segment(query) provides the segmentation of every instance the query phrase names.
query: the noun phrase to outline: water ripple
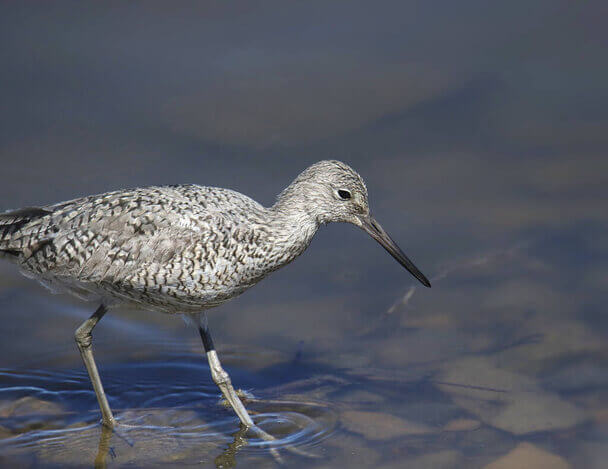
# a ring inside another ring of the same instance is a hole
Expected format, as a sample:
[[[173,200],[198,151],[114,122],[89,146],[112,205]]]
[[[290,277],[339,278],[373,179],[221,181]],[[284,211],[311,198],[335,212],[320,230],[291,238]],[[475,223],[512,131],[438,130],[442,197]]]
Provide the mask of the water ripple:
[[[336,427],[337,415],[323,403],[264,399],[263,391],[246,403],[257,425],[277,439],[269,442],[241,430],[236,417],[221,404],[219,392],[210,379],[208,367],[199,359],[176,355],[169,361],[149,361],[137,363],[120,363],[103,367],[102,375],[110,401],[119,424],[119,431],[109,435],[101,429],[96,399],[86,374],[80,370],[24,370],[0,369],[0,452],[10,460],[31,457],[48,465],[82,463],[82,457],[96,460],[103,454],[119,458],[121,463],[152,461],[196,461],[220,452],[223,466],[237,452],[269,454],[268,448],[312,450],[333,433]]]

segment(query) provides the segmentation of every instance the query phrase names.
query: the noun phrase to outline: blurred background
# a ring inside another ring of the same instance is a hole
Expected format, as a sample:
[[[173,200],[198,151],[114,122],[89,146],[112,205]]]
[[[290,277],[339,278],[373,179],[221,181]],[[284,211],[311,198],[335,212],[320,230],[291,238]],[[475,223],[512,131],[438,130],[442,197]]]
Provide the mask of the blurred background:
[[[599,467],[608,455],[608,323],[604,309],[608,294],[608,85],[606,3],[535,0],[503,2],[462,1],[206,2],[4,2],[0,8],[0,210],[50,203],[114,189],[159,184],[193,183],[233,188],[267,205],[305,166],[322,159],[340,159],[352,165],[367,182],[373,214],[433,283],[433,289],[418,288],[413,278],[361,231],[345,224],[323,227],[302,257],[236,299],[209,313],[219,351],[235,382],[263,400],[293,398],[294,402],[315,402],[309,410],[261,403],[260,411],[284,418],[294,412],[306,415],[316,431],[284,434],[290,443],[317,450],[323,457],[313,462],[291,455],[290,465],[381,467],[469,467],[540,460],[554,467]],[[99,453],[96,403],[73,341],[73,330],[96,308],[66,297],[53,296],[5,262],[0,267],[0,464],[65,465]],[[114,405],[125,410],[158,408],[175,426],[210,425],[227,418],[220,434],[228,436],[239,427],[223,410],[200,416],[218,401],[194,333],[177,318],[142,312],[109,315],[95,331],[96,357]],[[163,450],[121,445],[112,464],[176,463],[201,461],[200,448],[176,451],[180,438],[165,434]],[[231,443],[201,431],[200,440],[210,445],[202,462],[215,466]],[[229,454],[241,463],[274,464],[268,451],[252,446]],[[174,413],[193,406],[199,410],[184,423]],[[200,384],[209,394],[175,398]],[[48,434],[66,427],[87,429],[72,433]],[[160,404],[149,400],[160,394],[168,397]],[[146,370],[133,377],[137,362]]]

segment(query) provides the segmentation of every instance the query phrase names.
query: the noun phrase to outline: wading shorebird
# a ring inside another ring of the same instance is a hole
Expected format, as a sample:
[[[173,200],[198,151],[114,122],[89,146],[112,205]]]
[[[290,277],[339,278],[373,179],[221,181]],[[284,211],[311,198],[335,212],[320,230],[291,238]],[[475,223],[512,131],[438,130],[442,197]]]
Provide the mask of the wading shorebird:
[[[52,205],[25,208],[0,214],[0,256],[16,263],[25,275],[36,279],[54,291],[63,291],[100,304],[95,313],[75,330],[75,338],[98,400],[104,425],[113,429],[117,424],[105,394],[92,351],[92,330],[109,309],[126,305],[173,314],[178,313],[189,315],[198,328],[210,367],[212,378],[245,427],[254,429],[266,439],[272,438],[256,426],[233,388],[229,376],[222,367],[214,347],[204,311],[221,304],[247,290],[272,272],[292,261],[306,249],[320,226],[330,222],[347,222],[362,228],[423,284],[429,288],[431,284],[369,213],[367,188],[359,174],[340,161],[321,161],[307,168],[278,196],[275,204],[267,208],[246,196],[228,189],[193,185],[160,186],[118,191],[84,197]]]

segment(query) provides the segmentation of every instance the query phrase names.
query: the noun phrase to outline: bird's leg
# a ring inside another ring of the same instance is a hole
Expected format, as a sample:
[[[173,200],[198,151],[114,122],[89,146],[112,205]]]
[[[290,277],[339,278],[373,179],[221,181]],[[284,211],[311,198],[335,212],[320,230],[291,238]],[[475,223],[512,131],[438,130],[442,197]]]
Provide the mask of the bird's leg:
[[[223,395],[235,412],[244,426],[248,428],[253,427],[254,423],[234,389],[228,374],[222,367],[216,351],[206,321],[203,325],[199,325],[199,333],[201,337],[210,367],[212,378],[221,391]]]
[[[270,441],[276,441],[274,437],[255,425],[233,387],[229,375],[222,367],[220,362],[212,340],[205,315],[203,322],[198,328],[208,360],[213,381],[214,381],[221,391],[223,395],[235,412],[246,430],[250,430],[263,440]],[[282,463],[283,461],[277,449],[275,448],[270,448],[271,453],[277,462]]]
[[[98,400],[102,415],[102,424],[110,428],[114,428],[116,423],[103,388],[96,364],[94,360],[92,349],[92,330],[105,314],[108,311],[102,303],[91,317],[82,323],[75,332],[75,339],[87,370]]]
[[[206,315],[198,326],[199,331],[208,359],[213,380],[220,389],[223,395],[238,416],[243,426],[245,431],[250,431],[260,438],[268,442],[276,441],[276,438],[255,425],[234,389],[228,374],[222,367],[215,349],[211,335],[208,327]],[[309,457],[318,457],[287,444],[284,448],[296,454]],[[277,448],[271,447],[270,452],[278,463],[282,464],[283,460]]]

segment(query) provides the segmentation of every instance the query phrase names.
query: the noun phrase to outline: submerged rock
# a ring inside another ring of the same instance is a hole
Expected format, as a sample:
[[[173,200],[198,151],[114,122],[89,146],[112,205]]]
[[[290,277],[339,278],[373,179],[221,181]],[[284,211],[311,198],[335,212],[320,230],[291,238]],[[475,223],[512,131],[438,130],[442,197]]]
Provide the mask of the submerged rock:
[[[368,391],[360,390],[353,390],[345,393],[339,398],[340,402],[350,403],[357,404],[361,404],[370,403],[377,404],[384,401],[385,397],[377,393],[373,393]]]
[[[513,469],[517,468],[544,469],[568,469],[571,467],[569,463],[561,457],[539,448],[529,443],[521,443],[511,451],[484,467],[484,469]]]
[[[453,450],[442,450],[437,452],[424,454],[413,458],[402,459],[382,466],[383,469],[396,469],[400,468],[413,469],[455,469],[467,466],[463,464],[463,455],[459,451]]]
[[[30,396],[26,396],[13,401],[4,401],[0,403],[0,417],[4,418],[21,417],[37,414],[38,415],[55,415],[63,413],[65,411],[60,404],[50,401],[40,399]]]
[[[480,421],[473,419],[467,419],[461,418],[463,419],[455,419],[448,422],[443,426],[442,431],[470,431],[478,429],[481,425]]]
[[[5,401],[0,404],[0,416],[3,420],[3,425],[14,434],[23,433],[33,429],[49,429],[64,425],[65,410],[61,405],[55,402],[40,399],[30,396],[26,396],[13,401]]]
[[[466,358],[446,364],[443,371],[437,378],[439,388],[451,396],[456,404],[477,416],[485,423],[517,435],[540,431],[546,431],[571,427],[584,421],[587,417],[585,412],[572,404],[562,399],[558,395],[544,391],[535,380],[526,376],[498,368],[490,358]]]
[[[584,354],[601,354],[605,347],[603,338],[595,331],[581,321],[551,318],[550,322],[544,314],[536,314],[522,324],[519,333],[532,339],[527,342],[500,352],[501,365],[514,371],[529,374],[536,374],[544,372],[547,367],[551,368],[560,360],[568,361],[571,357],[580,356]],[[601,380],[606,376],[593,376],[584,379]],[[550,385],[565,386],[558,380]],[[574,383],[567,383],[566,388],[577,385]],[[574,372],[583,374],[578,367]],[[559,369],[565,370],[564,366]]]
[[[382,456],[376,449],[370,448],[365,440],[359,436],[349,435],[342,432],[334,435],[326,442],[327,450],[324,455],[328,459],[325,461],[321,460],[319,466],[313,465],[321,469],[333,469],[337,467],[378,467]]]
[[[406,420],[386,413],[362,411],[346,411],[341,416],[341,420],[343,424],[348,430],[362,435],[369,440],[385,440],[403,436],[420,435],[426,434],[434,432],[433,428],[426,425]]]

